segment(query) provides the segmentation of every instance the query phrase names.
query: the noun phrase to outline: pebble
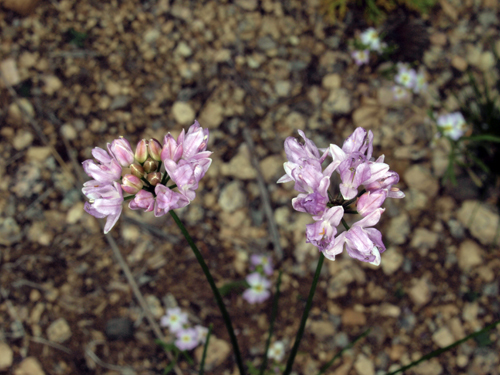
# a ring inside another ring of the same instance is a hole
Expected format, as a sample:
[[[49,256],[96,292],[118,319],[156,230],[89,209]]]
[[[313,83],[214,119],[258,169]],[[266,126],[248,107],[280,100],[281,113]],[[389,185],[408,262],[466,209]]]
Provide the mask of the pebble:
[[[34,139],[34,137],[32,133],[28,131],[24,130],[21,130],[16,133],[16,135],[13,140],[12,143],[15,149],[19,151],[31,145]]]
[[[322,341],[331,337],[335,334],[335,327],[332,322],[326,320],[324,321],[314,321],[310,322],[308,330],[309,331],[315,336],[317,340]]]
[[[410,232],[410,224],[409,217],[407,213],[402,213],[396,217],[392,218],[389,225],[386,236],[388,240],[389,240],[391,244],[397,245],[405,243],[408,236]]]
[[[479,312],[479,306],[477,302],[473,302],[469,303],[465,303],[462,312],[462,317],[464,321],[469,322],[474,322],[477,318],[477,316]]]
[[[354,367],[358,375],[375,375],[375,368],[373,363],[368,357],[363,354],[359,354],[356,359],[354,363]]]
[[[209,343],[207,348],[207,352],[205,360],[205,368],[209,371],[223,363],[229,356],[231,352],[231,348],[229,343],[212,335],[210,338]],[[197,361],[200,364],[204,347],[200,346],[195,350],[194,354]]]
[[[105,85],[105,89],[108,95],[113,97],[118,95],[121,94],[122,89],[120,85],[114,81],[108,80]]]
[[[1,342],[0,343],[0,371],[4,371],[8,369],[12,365],[13,361],[13,352],[9,345],[7,343]]]
[[[172,109],[172,113],[175,121],[182,125],[190,125],[194,122],[195,116],[195,112],[191,105],[185,102],[180,102],[178,101],[173,104]]]
[[[44,84],[42,88],[42,92],[50,96],[57,92],[61,89],[63,85],[61,81],[58,77],[53,75],[52,75],[42,77]]]
[[[217,129],[224,119],[224,110],[223,106],[219,103],[215,102],[209,102],[203,109],[200,114],[199,121],[202,126],[211,129]]]
[[[246,206],[247,198],[243,190],[242,185],[240,181],[232,181],[223,187],[218,202],[220,207],[223,211],[231,213],[242,207]]]
[[[250,155],[246,144],[242,144],[239,148],[237,154],[231,159],[229,163],[225,163],[220,166],[220,171],[223,176],[229,176],[233,177],[237,179],[248,180],[252,180],[256,178],[256,172],[251,163],[250,159]]]
[[[339,74],[328,74],[323,77],[322,82],[322,87],[328,90],[336,89],[340,88],[341,84],[341,78]]]
[[[47,329],[47,333],[48,339],[55,342],[62,343],[69,339],[72,335],[70,327],[67,321],[63,318],[59,318],[51,324]]]
[[[397,271],[401,266],[403,264],[404,258],[399,249],[395,247],[389,247],[383,254],[381,264],[382,269],[385,275],[391,275]]]
[[[274,86],[276,94],[280,97],[285,97],[289,96],[291,88],[291,82],[287,80],[280,80],[276,82]]]
[[[28,149],[27,154],[27,158],[34,161],[43,162],[50,156],[52,152],[50,147],[46,146],[33,146]]]
[[[187,57],[191,56],[193,51],[192,50],[186,42],[182,41],[178,44],[178,45],[174,52],[179,55],[183,57]]]
[[[410,245],[411,246],[418,249],[434,249],[436,246],[439,237],[438,233],[433,232],[425,228],[417,228],[412,234],[411,238],[412,238]]]
[[[66,217],[66,223],[71,225],[76,223],[80,220],[84,213],[84,203],[82,202],[78,202],[72,206],[68,211]]]
[[[144,297],[146,298],[145,299],[151,312],[155,318],[159,320],[164,314],[164,310],[161,304],[161,301],[154,295],[148,295]]]
[[[235,2],[234,3],[243,9],[249,11],[253,11],[257,9],[258,5],[258,1],[256,0],[235,0]]]
[[[21,229],[14,218],[10,217],[5,218],[0,218],[0,245],[9,246],[13,244],[18,242],[22,237]]]
[[[133,338],[134,328],[133,322],[129,318],[123,317],[119,317],[110,319],[106,322],[105,329],[105,333],[108,339],[113,340],[127,340]]]
[[[471,240],[467,239],[460,244],[457,254],[458,264],[462,271],[468,271],[476,266],[482,264],[482,254],[483,252],[480,246],[475,242]]]
[[[342,314],[342,324],[348,326],[362,326],[366,324],[366,317],[364,313],[350,309],[345,309]]]
[[[334,114],[346,114],[350,113],[352,109],[351,102],[351,95],[349,91],[343,88],[339,88],[330,91],[328,98],[324,101],[323,105],[323,109],[329,113]]]
[[[479,201],[473,200],[469,200],[464,202],[463,202],[461,207],[457,213],[457,218],[464,227],[470,230],[471,234],[484,245],[492,244],[496,236],[499,219],[499,215],[492,212],[486,205]],[[498,237],[497,244],[498,244],[500,240]]]
[[[262,160],[259,164],[264,178],[268,183],[275,183],[277,179],[284,175],[283,165],[284,161],[281,155],[270,155]]]
[[[455,339],[453,335],[450,330],[446,327],[442,327],[432,335],[432,340],[441,348],[443,348],[455,342]]]
[[[426,305],[431,299],[432,294],[427,281],[424,277],[420,279],[413,279],[413,286],[409,289],[408,294],[413,303],[418,307]]]
[[[40,363],[36,358],[32,357],[29,357],[24,359],[14,371],[14,375],[45,375],[45,373],[42,368]]]
[[[438,375],[442,374],[443,370],[443,369],[438,359],[434,358],[433,359],[426,361],[423,362],[417,366],[411,369],[417,375]]]
[[[1,61],[0,64],[0,72],[8,84],[14,86],[20,83],[21,81],[17,67],[16,61],[12,58],[8,58]],[[3,82],[1,82],[0,87],[3,87]]]
[[[408,186],[411,188],[417,189],[425,194],[430,198],[435,197],[438,192],[439,188],[439,184],[436,178],[432,176],[432,175],[428,169],[418,164],[410,166],[405,172],[404,175],[404,179]]]
[[[61,134],[68,140],[72,140],[76,139],[78,134],[75,128],[70,124],[65,124],[61,126]]]
[[[452,67],[453,67],[462,72],[465,72],[468,66],[467,61],[461,57],[456,55],[452,57],[451,62]]]

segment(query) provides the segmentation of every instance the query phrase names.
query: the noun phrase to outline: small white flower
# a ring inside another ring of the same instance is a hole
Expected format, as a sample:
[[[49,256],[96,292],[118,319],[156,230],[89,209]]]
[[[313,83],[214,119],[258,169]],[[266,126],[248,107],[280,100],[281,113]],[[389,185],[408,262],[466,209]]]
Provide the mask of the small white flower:
[[[393,86],[392,90],[394,97],[394,99],[398,101],[407,98],[409,93],[408,91],[405,87],[397,85],[396,85],[394,86]]]
[[[353,51],[351,55],[354,59],[356,64],[359,66],[364,65],[362,64],[367,64],[369,61],[370,54],[369,50],[355,50],[357,51]]]
[[[400,67],[399,71],[395,78],[396,83],[397,83],[405,87],[410,89],[414,88],[416,81],[416,77],[417,75],[415,70],[413,69],[408,69],[404,67]]]
[[[174,344],[181,350],[191,350],[195,348],[199,344],[198,337],[198,333],[196,329],[192,328],[189,328],[180,330],[176,333],[177,339]]]
[[[360,36],[361,42],[369,48],[369,50],[376,51],[380,51],[381,49],[381,43],[379,35],[375,29],[373,28],[369,28],[363,32]]]
[[[208,328],[204,327],[200,325],[197,325],[193,328],[197,331],[198,337],[198,342],[201,344],[205,344],[208,333]]]
[[[449,137],[454,140],[458,140],[465,132],[467,128],[467,125],[463,116],[460,112],[454,112],[454,113],[442,115],[438,117],[437,121],[437,125],[441,130],[444,135]]]
[[[183,329],[184,324],[187,324],[188,320],[187,314],[182,312],[180,308],[176,307],[177,308],[173,308],[167,309],[165,316],[161,317],[160,324],[161,326],[170,328],[168,329],[175,333]]]
[[[269,348],[268,353],[268,358],[273,359],[274,359],[279,362],[283,359],[285,352],[285,348],[283,342],[279,341],[275,341]]]
[[[257,272],[247,275],[246,280],[251,287],[243,292],[243,298],[252,304],[265,301],[271,295],[268,289],[270,286],[270,282],[265,278]]]

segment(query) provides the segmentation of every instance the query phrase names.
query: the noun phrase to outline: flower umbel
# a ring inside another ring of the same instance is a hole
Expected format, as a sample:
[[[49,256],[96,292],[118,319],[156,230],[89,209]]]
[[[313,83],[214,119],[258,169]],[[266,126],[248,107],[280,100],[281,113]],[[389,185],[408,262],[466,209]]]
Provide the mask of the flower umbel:
[[[82,163],[84,170],[93,180],[85,183],[82,191],[91,201],[85,205],[85,211],[98,218],[107,217],[105,233],[109,232],[117,221],[122,211],[122,204],[124,200],[130,200],[129,208],[133,210],[142,209],[147,212],[154,211],[155,216],[162,216],[171,210],[187,206],[195,197],[199,181],[205,174],[211,164],[211,152],[206,150],[209,134],[208,129],[203,129],[196,120],[187,132],[183,130],[176,141],[169,133],[165,137],[163,146],[159,141],[154,139],[138,141],[135,153],[126,139],[122,138],[115,139],[107,145],[108,151],[100,148],[94,148],[91,153],[96,160],[86,160]],[[122,168],[127,168],[125,174],[122,178]],[[123,192],[130,195],[123,197]],[[170,179],[172,184],[167,185]]]

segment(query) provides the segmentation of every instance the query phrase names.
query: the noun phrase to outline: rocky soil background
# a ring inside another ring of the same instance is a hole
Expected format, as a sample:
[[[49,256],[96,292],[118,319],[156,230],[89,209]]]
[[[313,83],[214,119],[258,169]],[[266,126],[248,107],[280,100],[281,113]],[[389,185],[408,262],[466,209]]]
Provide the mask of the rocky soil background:
[[[23,16],[6,9],[0,12],[0,69],[5,79],[0,84],[0,371],[9,374],[159,374],[169,361],[154,341],[154,336],[96,220],[83,211],[81,162],[91,157],[91,150],[123,134],[133,145],[142,138],[162,138],[168,131],[177,134],[196,119],[211,131],[209,150],[214,151],[212,166],[198,188],[196,201],[179,213],[201,249],[219,285],[244,278],[248,274],[250,253],[272,254],[284,277],[275,337],[291,348],[318,257],[317,250],[305,242],[305,227],[311,217],[292,211],[293,184],[276,185],[275,181],[283,174],[283,141],[301,128],[320,148],[340,142],[359,125],[374,131],[376,149],[401,176],[400,186],[407,198],[388,202],[381,227],[388,249],[379,268],[342,256],[324,266],[305,335],[295,365],[295,374],[313,374],[356,336],[371,327],[370,335],[350,350],[326,373],[338,375],[374,375],[402,366],[439,347],[444,347],[500,318],[498,242],[494,244],[499,218],[493,208],[499,195],[482,200],[470,180],[462,175],[458,188],[443,188],[440,179],[447,165],[446,144],[434,141],[434,127],[427,117],[427,109],[453,111],[459,107],[455,96],[471,93],[465,69],[492,74],[494,47],[500,52],[497,0],[442,0],[424,21],[431,42],[422,59],[430,81],[427,94],[394,103],[390,89],[393,83],[382,77],[375,66],[358,68],[349,55],[348,40],[367,27],[357,13],[348,13],[345,21],[333,25],[324,20],[317,0],[121,1],[41,1],[31,15]],[[236,374],[227,333],[199,266],[170,217],[159,218],[126,209],[112,233],[157,320],[167,308],[178,305],[198,324],[215,324],[207,365],[210,374]],[[498,327],[480,340],[472,340],[407,372],[411,374],[500,374]],[[249,306],[236,291],[225,297],[245,359],[260,364],[272,301]],[[180,368],[186,374],[196,373],[196,367],[181,361]],[[118,337],[111,332],[114,324],[120,326]],[[266,216],[265,207],[272,207],[273,217]],[[261,177],[270,199],[258,184]],[[274,236],[269,232],[273,223],[278,229]]]

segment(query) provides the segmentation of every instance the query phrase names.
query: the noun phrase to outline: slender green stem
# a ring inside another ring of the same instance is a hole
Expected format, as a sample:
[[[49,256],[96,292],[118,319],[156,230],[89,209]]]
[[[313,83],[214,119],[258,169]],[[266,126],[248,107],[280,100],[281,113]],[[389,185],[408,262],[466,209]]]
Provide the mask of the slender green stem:
[[[344,226],[346,230],[349,230],[350,228],[348,224],[347,223],[343,217],[341,220],[341,221]]]
[[[213,327],[213,324],[210,324],[209,327],[206,339],[204,346],[202,357],[200,365],[199,375],[203,375],[204,373],[204,368],[207,350],[209,343],[209,341]]]
[[[200,252],[186,229],[175,212],[171,209],[170,213],[176,223],[193,251],[205,275],[214,295],[228,332],[235,356],[236,362],[240,372],[240,375],[245,375],[245,372],[241,355],[230,317],[228,313],[218,289],[210,272]]]
[[[348,206],[357,200],[357,198],[364,194],[366,191],[366,189],[362,189],[356,196],[356,197],[346,201],[342,203],[342,205],[344,208]]]
[[[281,279],[282,273],[280,270],[279,274],[276,287],[276,293],[274,297],[271,315],[269,331],[265,349],[263,361],[260,368],[259,375],[263,375],[265,370],[267,366],[268,356],[268,351],[270,344],[274,327],[274,325],[278,309],[278,304],[280,289]]]
[[[319,258],[319,259],[309,294],[307,302],[305,308],[296,337],[295,342],[287,362],[287,364],[283,375],[288,375],[291,373],[293,364],[297,353],[300,342],[304,333],[305,327],[309,312],[311,308],[314,295],[319,278],[321,270],[325,257],[321,252]]]
[[[136,194],[124,197],[124,201],[125,201],[135,198],[135,195]]]
[[[462,339],[455,342],[450,345],[443,348],[438,349],[429,353],[417,360],[411,363],[396,370],[386,374],[387,375],[393,375],[397,374],[417,365],[422,362],[428,360],[441,354],[461,344],[470,339],[480,335],[490,330],[499,324],[500,324],[500,319],[479,331],[473,333],[467,336]]]
[[[357,337],[349,344],[341,350],[327,363],[323,366],[321,368],[317,375],[322,375],[334,362],[337,359],[347,350],[348,350],[353,347],[356,343],[358,341],[367,335],[370,331],[370,329],[367,330]]]

